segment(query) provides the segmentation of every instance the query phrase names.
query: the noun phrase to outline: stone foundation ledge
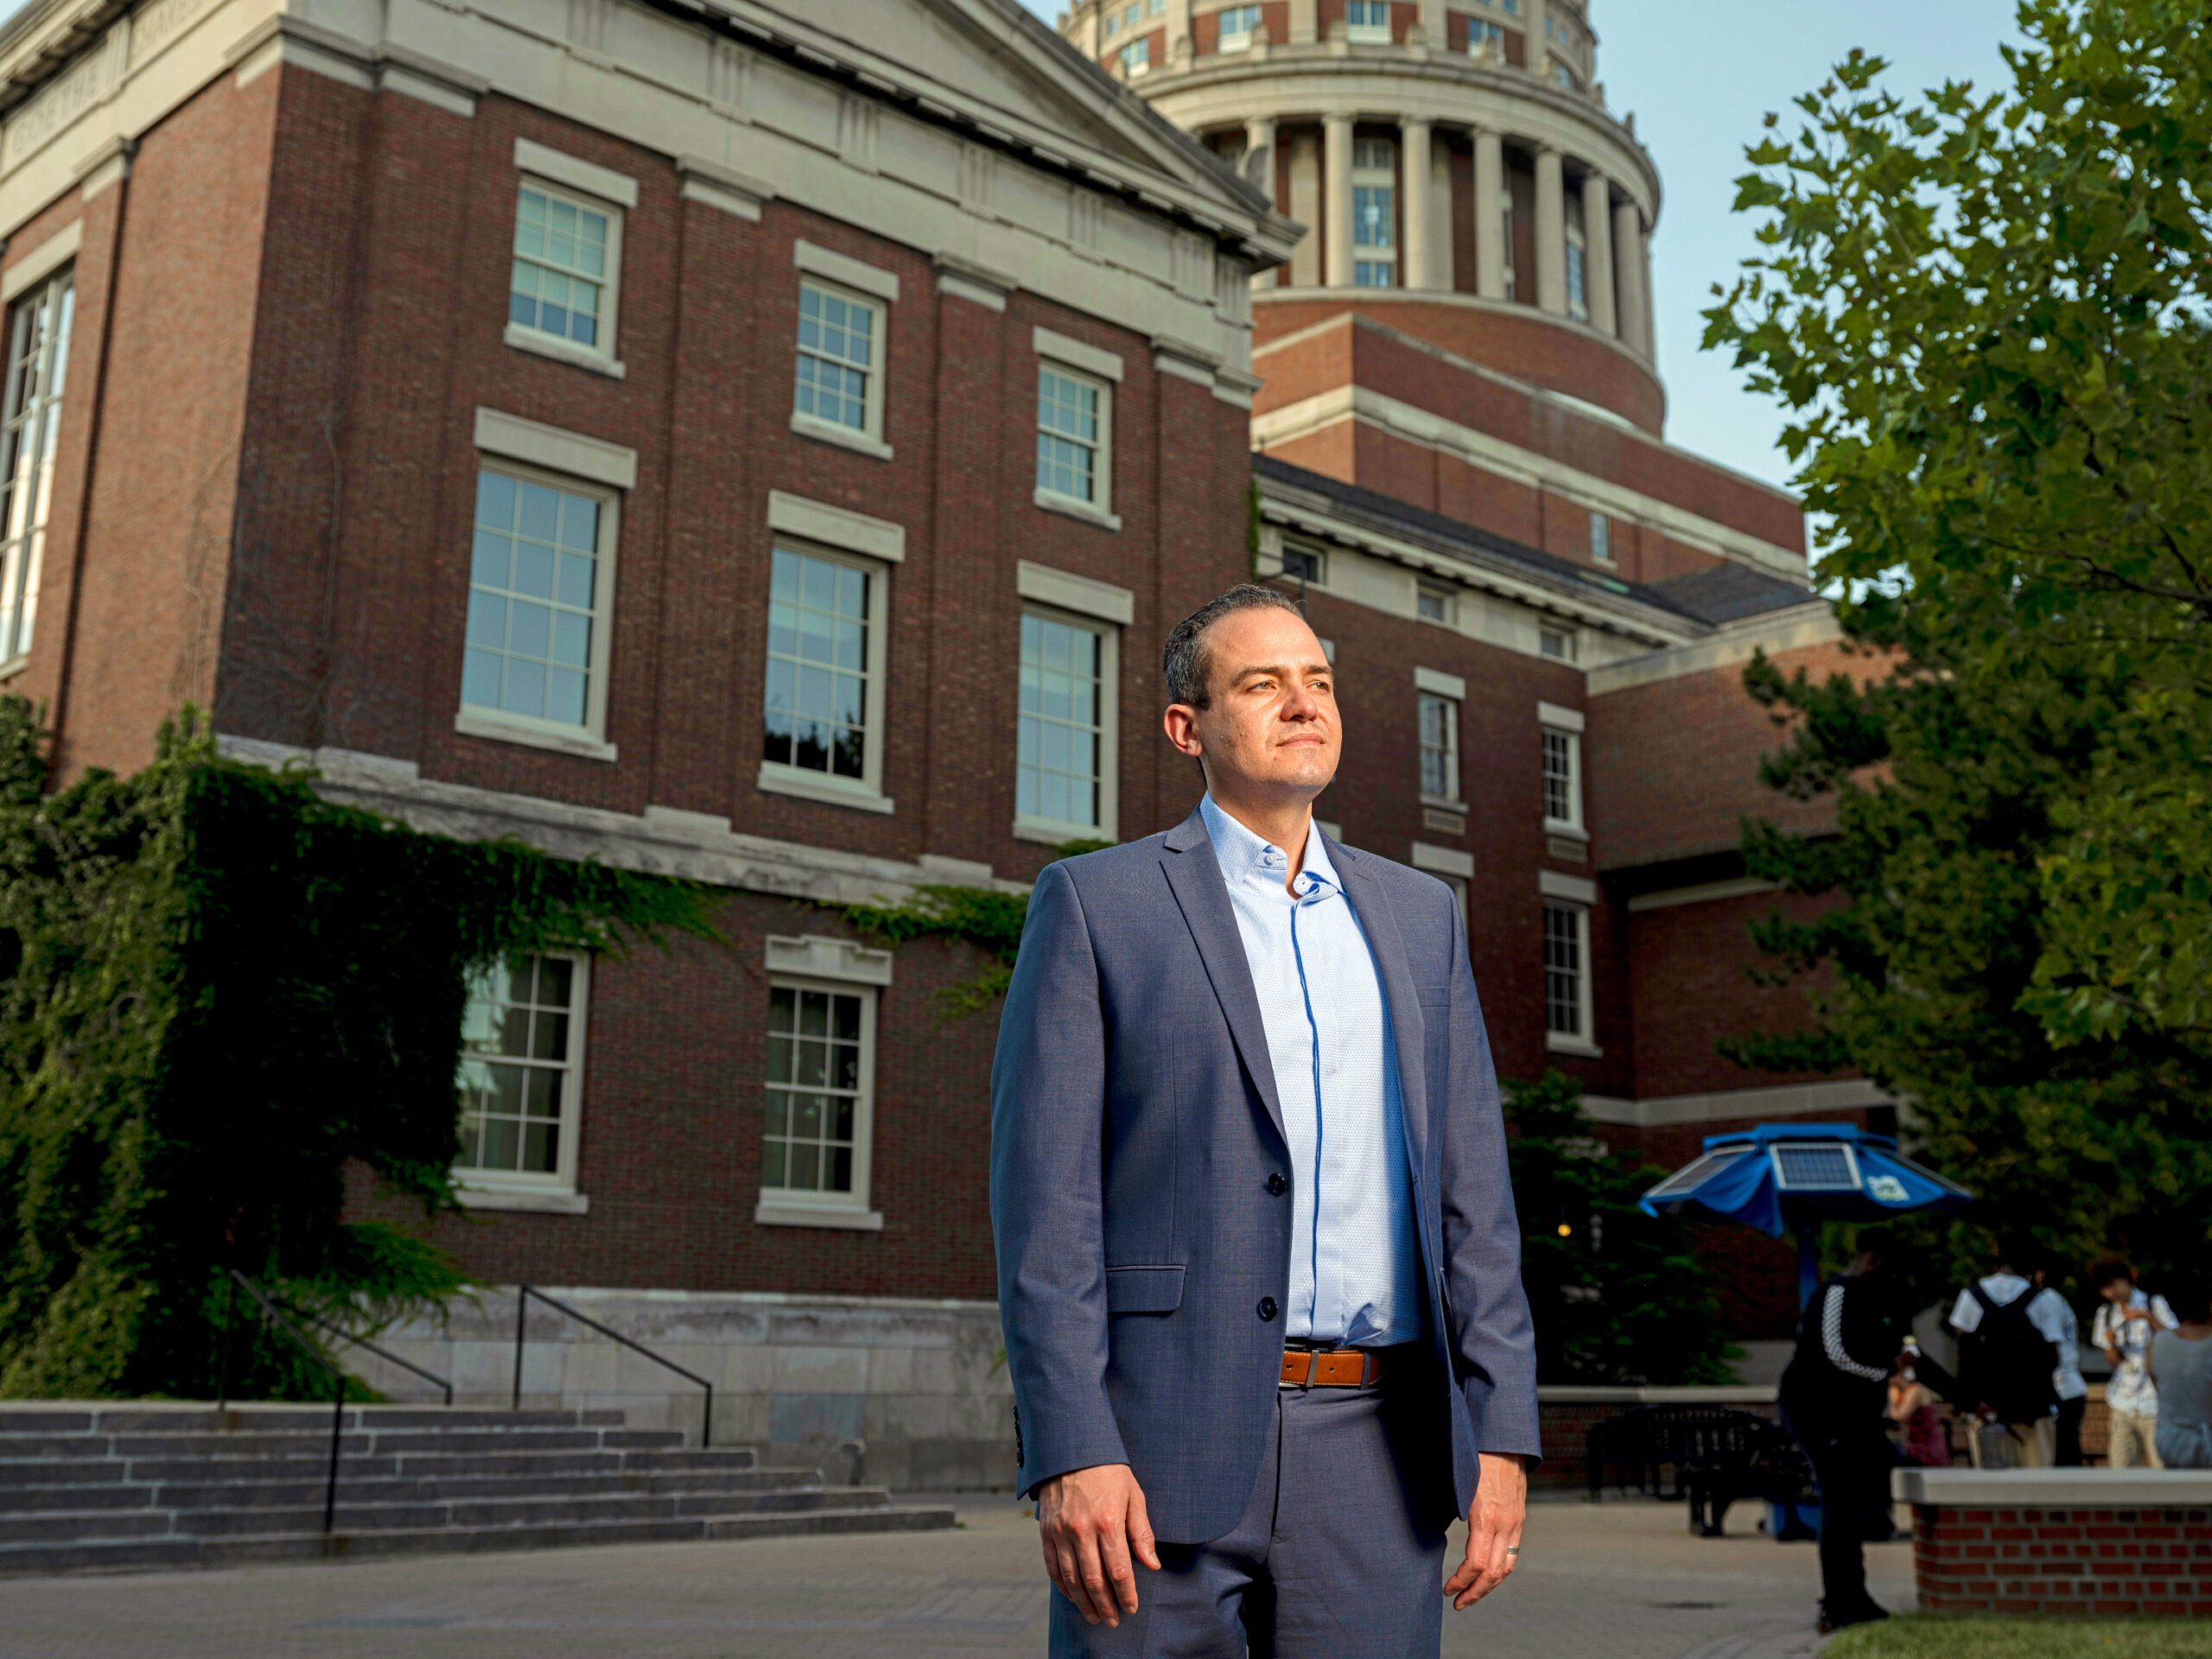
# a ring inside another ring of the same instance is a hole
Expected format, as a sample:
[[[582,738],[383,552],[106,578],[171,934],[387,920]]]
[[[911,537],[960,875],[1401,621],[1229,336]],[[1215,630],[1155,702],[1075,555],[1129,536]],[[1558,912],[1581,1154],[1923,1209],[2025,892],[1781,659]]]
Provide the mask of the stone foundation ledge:
[[[2085,1468],[2031,1470],[1900,1469],[1892,1473],[1892,1495],[1898,1501],[1946,1509],[2149,1510],[2212,1508],[2212,1471]]]

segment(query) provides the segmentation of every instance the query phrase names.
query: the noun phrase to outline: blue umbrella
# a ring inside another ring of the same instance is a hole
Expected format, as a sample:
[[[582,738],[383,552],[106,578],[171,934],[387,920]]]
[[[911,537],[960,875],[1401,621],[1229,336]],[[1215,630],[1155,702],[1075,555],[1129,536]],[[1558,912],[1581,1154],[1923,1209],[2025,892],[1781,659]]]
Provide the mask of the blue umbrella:
[[[1899,1153],[1895,1139],[1848,1125],[1764,1124],[1745,1132],[1707,1137],[1702,1155],[1646,1192],[1640,1205],[1649,1215],[1694,1213],[1747,1224],[1774,1237],[1793,1230],[1798,1234],[1801,1306],[1808,1303],[1818,1285],[1816,1237],[1820,1221],[1877,1222],[1910,1210],[1961,1207],[1974,1200],[1972,1192]]]

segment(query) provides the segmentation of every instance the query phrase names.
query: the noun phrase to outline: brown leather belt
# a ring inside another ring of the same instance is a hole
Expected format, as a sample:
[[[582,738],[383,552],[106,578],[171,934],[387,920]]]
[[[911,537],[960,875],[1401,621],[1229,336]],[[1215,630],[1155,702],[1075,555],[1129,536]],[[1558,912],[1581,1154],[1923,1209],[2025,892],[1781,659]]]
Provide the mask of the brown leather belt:
[[[1381,1355],[1372,1351],[1356,1349],[1339,1349],[1325,1351],[1285,1350],[1281,1371],[1281,1385],[1290,1387],[1363,1388],[1378,1384],[1382,1375]]]

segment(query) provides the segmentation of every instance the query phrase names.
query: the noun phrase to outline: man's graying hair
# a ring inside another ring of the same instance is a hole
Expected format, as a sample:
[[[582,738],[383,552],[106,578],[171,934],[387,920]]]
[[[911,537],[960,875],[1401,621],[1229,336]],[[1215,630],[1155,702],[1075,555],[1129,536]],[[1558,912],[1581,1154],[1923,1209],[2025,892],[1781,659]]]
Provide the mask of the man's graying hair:
[[[1211,654],[1204,645],[1203,636],[1214,623],[1235,613],[1268,607],[1283,609],[1304,620],[1304,609],[1289,597],[1267,588],[1243,583],[1213,599],[1179,623],[1169,634],[1163,653],[1162,670],[1169,704],[1184,704],[1203,711],[1210,706]]]

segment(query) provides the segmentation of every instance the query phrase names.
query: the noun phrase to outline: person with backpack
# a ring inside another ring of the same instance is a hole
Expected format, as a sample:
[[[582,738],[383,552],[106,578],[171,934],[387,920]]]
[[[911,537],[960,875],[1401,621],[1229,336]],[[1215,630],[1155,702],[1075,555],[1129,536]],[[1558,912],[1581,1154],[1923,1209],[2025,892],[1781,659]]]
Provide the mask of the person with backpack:
[[[2155,1443],[2162,1465],[2168,1469],[2212,1469],[2212,1281],[2202,1271],[2190,1270],[2177,1275],[2170,1286],[2168,1300],[2177,1320],[2175,1328],[2157,1332],[2152,1343],[2149,1371],[2159,1398]]]
[[[2056,1291],[2037,1287],[2016,1264],[2032,1267],[2037,1253],[2027,1241],[2007,1241],[1999,1246],[1996,1270],[1960,1293],[1949,1320],[1959,1337],[1959,1382],[1983,1420],[1970,1440],[1976,1468],[2048,1468],[2055,1462],[2057,1395],[2054,1379],[2059,1369],[2063,1348],[2078,1328],[2071,1312]]]
[[[1890,1378],[1900,1370],[1906,1340],[1906,1315],[1888,1269],[1898,1254],[1887,1230],[1870,1227],[1858,1235],[1858,1255],[1847,1272],[1821,1287],[1801,1319],[1796,1353],[1780,1381],[1782,1420],[1812,1465],[1821,1502],[1819,1551],[1823,1591],[1817,1620],[1821,1633],[1889,1617],[1866,1589],[1863,1544],[1869,1535],[1887,1535],[1890,1473],[1897,1459],[1884,1427]]]

